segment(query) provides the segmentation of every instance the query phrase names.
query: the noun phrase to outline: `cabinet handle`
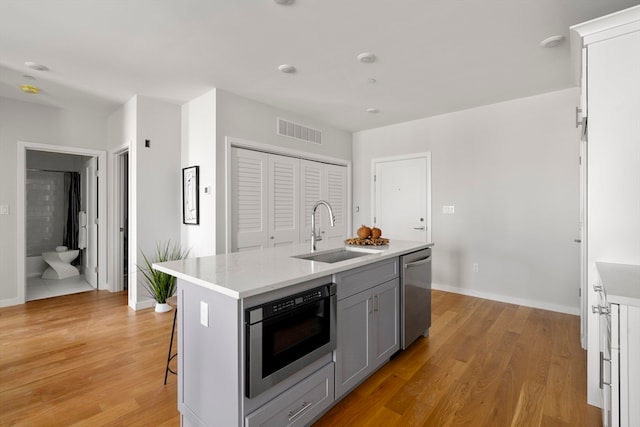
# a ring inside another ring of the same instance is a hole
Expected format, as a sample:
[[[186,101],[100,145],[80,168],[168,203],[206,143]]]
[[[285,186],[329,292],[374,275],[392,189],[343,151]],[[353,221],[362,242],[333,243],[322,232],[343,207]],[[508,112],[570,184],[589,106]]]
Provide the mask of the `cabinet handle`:
[[[606,386],[611,386],[611,382],[605,382],[604,379],[604,365],[605,361],[609,362],[612,360],[604,358],[604,354],[601,350],[600,355],[600,364],[599,371],[600,369],[599,380],[599,388],[603,390],[603,386],[608,385]]]
[[[379,304],[378,295],[374,295],[374,311],[376,314],[379,310]]]
[[[298,410],[294,412],[295,411],[289,411],[288,413],[288,417],[289,421],[291,421],[300,415],[307,409],[311,406],[312,402],[302,402],[302,407]]]
[[[419,227],[415,227],[412,229],[417,230],[423,230],[426,228],[423,226]]]
[[[602,290],[602,286],[600,285],[594,285],[593,288],[595,292],[601,292]]]
[[[369,314],[373,313],[374,311],[374,300],[375,302],[374,298],[370,298],[366,301],[371,301],[369,310]]]

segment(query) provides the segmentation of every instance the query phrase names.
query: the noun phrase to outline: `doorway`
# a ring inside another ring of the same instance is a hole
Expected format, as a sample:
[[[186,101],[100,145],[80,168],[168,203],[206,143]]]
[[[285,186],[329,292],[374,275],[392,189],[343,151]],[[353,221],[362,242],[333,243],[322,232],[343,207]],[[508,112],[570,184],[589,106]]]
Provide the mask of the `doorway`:
[[[100,167],[104,165],[105,153],[97,150],[24,142],[18,141],[17,240],[17,252],[24,255],[17,259],[17,299],[20,304],[28,300],[106,288],[106,277],[100,274],[100,269],[106,262],[105,227],[99,227],[99,217],[104,217],[105,193],[104,183],[99,181]],[[47,224],[62,223],[62,232],[55,227],[49,227],[51,233],[47,234]],[[73,202],[54,202],[52,198],[71,197]],[[28,289],[28,279],[39,283],[39,287]],[[95,180],[90,179],[89,164],[93,164]],[[83,233],[92,225],[96,228],[93,235]],[[90,284],[87,279],[87,272],[92,272],[94,276]],[[41,196],[43,201],[34,203],[31,199]],[[78,255],[67,263],[67,259],[75,254],[76,249]],[[56,217],[55,209],[65,212]],[[55,185],[64,187],[58,194]],[[93,218],[84,215],[90,211]],[[57,269],[50,263],[52,259]],[[58,261],[64,261],[61,267]],[[49,274],[43,274],[50,268]]]
[[[425,242],[431,242],[431,160],[430,153],[421,153],[413,155],[376,159],[372,160],[373,180],[373,193],[374,215],[373,222],[375,226],[383,230],[383,235],[392,239]]]
[[[115,173],[115,187],[116,191],[115,202],[115,225],[117,232],[116,236],[115,263],[115,283],[116,291],[125,291],[129,289],[129,239],[128,235],[129,231],[129,150],[126,148],[114,153]]]

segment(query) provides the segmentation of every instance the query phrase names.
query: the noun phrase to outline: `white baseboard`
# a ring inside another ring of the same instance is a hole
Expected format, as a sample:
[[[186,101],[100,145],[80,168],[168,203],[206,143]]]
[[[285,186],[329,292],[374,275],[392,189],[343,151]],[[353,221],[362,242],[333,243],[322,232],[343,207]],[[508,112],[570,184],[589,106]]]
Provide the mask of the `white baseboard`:
[[[468,289],[464,289],[447,285],[437,284],[432,284],[432,289],[455,293],[485,299],[507,303],[557,312],[574,315],[579,315],[579,308],[548,303],[534,300],[517,298],[503,295],[489,293]]]
[[[156,306],[155,305],[155,300],[151,299],[145,299],[147,300],[138,301],[135,305],[134,310],[139,310],[148,308]]]
[[[0,307],[7,307],[21,304],[18,299],[19,298],[8,298],[10,299],[6,299],[0,300]]]

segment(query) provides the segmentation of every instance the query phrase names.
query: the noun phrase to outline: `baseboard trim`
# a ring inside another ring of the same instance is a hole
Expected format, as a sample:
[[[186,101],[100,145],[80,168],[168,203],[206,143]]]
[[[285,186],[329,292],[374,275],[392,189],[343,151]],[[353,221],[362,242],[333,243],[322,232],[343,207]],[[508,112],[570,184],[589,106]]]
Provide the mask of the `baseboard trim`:
[[[468,289],[463,289],[447,285],[437,284],[432,284],[432,289],[455,293],[479,298],[529,307],[557,312],[574,315],[579,315],[579,308],[542,302],[533,300],[511,297],[503,295],[489,293]]]
[[[154,307],[155,303],[155,300],[151,299],[146,299],[148,300],[138,301],[135,305],[134,310],[139,310]]]
[[[19,298],[9,298],[11,299],[6,299],[0,300],[0,307],[7,307],[21,304],[18,299]]]

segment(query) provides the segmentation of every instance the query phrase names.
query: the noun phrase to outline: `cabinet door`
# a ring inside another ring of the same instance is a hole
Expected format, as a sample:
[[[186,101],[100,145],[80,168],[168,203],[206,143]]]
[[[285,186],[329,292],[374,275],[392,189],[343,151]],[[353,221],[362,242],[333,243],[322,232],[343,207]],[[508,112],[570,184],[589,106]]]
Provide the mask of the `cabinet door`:
[[[245,149],[231,148],[231,234],[232,238],[231,251],[238,251],[262,248],[266,246],[268,241],[268,154]]]
[[[299,240],[299,171],[299,159],[276,155],[269,155],[268,204],[269,213],[268,217],[269,247],[297,244]]]
[[[370,371],[370,351],[369,353],[371,335],[370,330],[370,317],[373,313],[371,291],[365,291],[339,301],[337,305],[337,334],[336,365],[336,398],[342,396],[367,376]]]
[[[373,291],[373,315],[372,319],[374,323],[372,329],[375,333],[375,339],[372,340],[373,346],[371,355],[373,368],[377,367],[386,361],[393,354],[399,349],[399,280],[395,279],[376,287]]]

